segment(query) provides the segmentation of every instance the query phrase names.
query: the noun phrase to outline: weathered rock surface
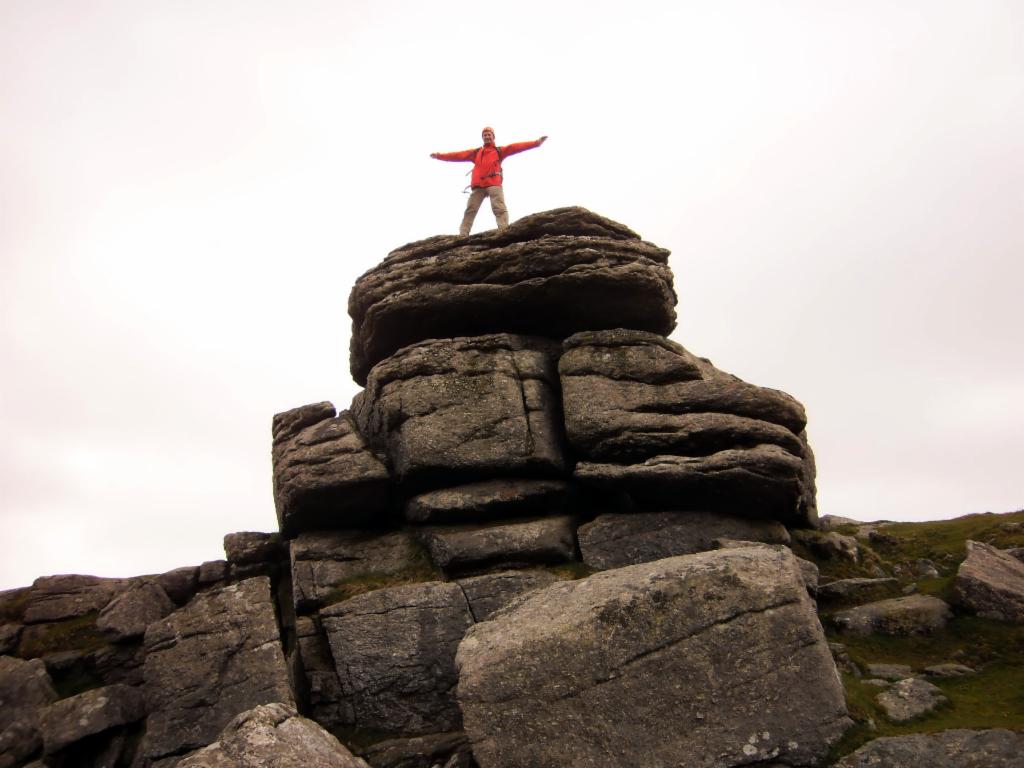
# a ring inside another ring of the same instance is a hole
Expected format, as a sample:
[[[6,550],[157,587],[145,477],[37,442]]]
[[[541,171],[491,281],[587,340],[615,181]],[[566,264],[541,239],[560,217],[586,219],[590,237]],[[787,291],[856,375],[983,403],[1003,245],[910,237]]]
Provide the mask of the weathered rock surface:
[[[130,584],[128,579],[103,578],[81,575],[56,575],[36,579],[29,595],[23,621],[27,624],[59,621],[83,616],[103,609],[112,598]]]
[[[168,596],[177,606],[181,606],[188,602],[196,593],[198,589],[198,566],[185,566],[159,575],[155,577]]]
[[[457,580],[464,593],[475,621],[479,622],[487,619],[516,599],[535,590],[548,586],[558,579],[549,572],[541,570],[510,570]]]
[[[791,554],[768,546],[714,551],[605,571],[579,581],[555,583],[471,629],[459,648],[459,700],[476,759],[483,768],[505,767],[675,765],[686,754],[688,768],[779,762],[805,766],[819,761],[848,726],[842,690],[830,652]]]
[[[796,559],[802,577],[809,594],[813,597],[817,595],[819,586],[820,570],[816,564],[808,560],[797,557]]]
[[[856,538],[832,531],[823,533],[811,530],[799,530],[794,533],[794,538],[820,557],[835,560],[847,560],[853,562],[858,562],[860,558],[860,548]]]
[[[454,662],[457,645],[473,621],[465,596],[457,584],[440,581],[376,590],[326,608],[321,613],[323,626],[329,640],[341,687],[347,702],[352,708],[352,727],[397,735],[416,735],[457,730],[461,727],[461,716],[453,691],[457,678]]]
[[[883,578],[854,578],[842,579],[819,585],[818,598],[823,603],[861,602],[896,596],[899,592],[900,585],[898,579],[885,577]]]
[[[524,217],[505,230],[461,238],[441,236],[409,244],[392,252],[382,263],[359,278],[349,296],[349,313],[353,321],[350,362],[353,378],[363,385],[372,366],[403,347],[427,339],[505,332],[564,338],[578,331],[621,327],[641,329],[667,335],[675,325],[675,297],[667,251],[644,241],[627,227],[580,208],[563,208]]]
[[[834,531],[847,526],[851,526],[858,527],[865,524],[865,522],[842,516],[828,514],[819,518],[818,525],[819,530],[827,532]]]
[[[510,567],[534,564],[571,562],[576,559],[575,520],[571,515],[504,524],[494,524],[483,527],[438,527],[423,530],[421,536],[429,551],[433,563],[447,573],[479,569],[501,565]]]
[[[552,476],[564,469],[558,380],[555,368],[560,345],[547,339],[507,334],[431,340],[405,347],[372,369],[365,388],[353,401],[353,412],[360,429],[374,449],[386,455],[397,480],[449,486],[454,482],[509,476]]]
[[[0,656],[0,731],[25,715],[31,715],[34,722],[34,713],[57,699],[53,686],[44,664],[39,658],[27,661],[9,656]]]
[[[469,756],[469,740],[463,732],[455,732],[400,739],[386,740],[375,744],[364,750],[361,754],[373,768],[435,768],[442,765],[449,768],[449,758],[456,759]]]
[[[976,670],[965,665],[953,662],[948,662],[929,666],[924,669],[925,674],[932,677],[945,678],[969,676],[976,674]]]
[[[36,659],[27,661],[7,656],[0,656],[0,765],[4,767],[18,765],[38,751],[42,744],[39,728],[39,715],[57,696],[43,661]]]
[[[958,768],[1019,768],[1024,750],[1024,736],[1008,730],[995,729],[991,730],[954,730],[875,739],[837,763],[835,768]]]
[[[46,754],[51,755],[83,739],[117,727],[137,722],[147,716],[143,692],[137,688],[124,685],[114,685],[91,690],[56,702],[44,709],[40,715],[40,729]]]
[[[1024,622],[1024,563],[1006,552],[981,542],[967,541],[967,557],[959,568],[954,584],[956,599],[959,604],[983,617],[1019,623]]]
[[[291,567],[295,608],[300,613],[306,613],[330,602],[337,602],[333,597],[344,585],[357,580],[396,576],[407,571],[423,567],[426,557],[423,547],[408,530],[385,532],[370,530],[345,530],[339,531],[302,533],[290,543]]]
[[[278,533],[255,532],[238,532],[225,535],[223,543],[227,561],[231,566],[252,565],[275,561],[287,556],[286,550]]]
[[[146,700],[150,709],[144,745],[145,756],[153,759],[182,753],[210,743],[233,717],[260,704],[276,702],[293,703],[268,578],[258,577],[196,596],[187,606],[148,626],[145,637],[146,658],[144,667]]]
[[[694,511],[690,512],[648,512],[603,514],[578,529],[579,544],[584,563],[593,568],[604,570],[680,555],[716,549],[720,540],[729,539],[768,543],[788,544],[791,538],[783,525],[776,521],[737,517],[709,512]]]
[[[912,595],[907,597],[890,599],[866,604],[836,613],[831,619],[840,630],[859,635],[866,635],[874,633],[902,636],[930,634],[943,628],[952,616],[952,612],[947,604],[939,598],[926,595]]]
[[[17,647],[22,627],[20,624],[0,624],[0,655],[13,653]]]
[[[657,456],[635,464],[620,464],[579,461],[573,476],[583,483],[604,490],[624,490],[630,493],[641,507],[655,509],[709,509],[733,514],[770,517],[794,524],[805,524],[796,505],[803,493],[801,459],[776,445],[759,445],[752,448],[729,449],[705,456],[686,457],[671,455]]]
[[[126,684],[131,685],[142,685],[142,667],[145,651],[140,641],[121,644],[107,644],[91,650],[69,650],[46,654],[43,659],[49,673],[54,682],[79,679],[83,678],[102,685]],[[86,634],[85,641],[90,645],[100,639],[93,631]],[[26,632],[42,627],[54,626],[64,628],[59,625],[32,625],[26,628]],[[80,640],[73,636],[72,640],[67,641],[67,648],[74,648]]]
[[[11,768],[22,765],[41,750],[42,744],[41,736],[35,723],[25,719],[19,719],[4,728],[0,729],[0,768]],[[34,761],[25,768],[46,768],[40,761]]]
[[[817,564],[799,557],[795,557],[796,562],[802,579],[809,594],[813,597],[816,593],[820,573]],[[769,547],[791,551],[787,545],[781,544],[773,544],[755,541],[738,539],[719,538],[714,540],[715,549],[756,548]]]
[[[332,403],[323,402],[280,413],[273,418],[273,470],[275,503],[281,532],[290,537],[301,531],[322,528],[379,524],[388,499],[388,470],[368,448],[347,410],[336,415]]]
[[[652,333],[620,329],[576,334],[564,342],[564,352],[559,363],[567,436],[571,446],[587,464],[641,465],[659,457],[676,456],[690,471],[678,480],[683,502],[703,490],[716,510],[753,513],[807,523],[816,519],[816,511],[808,510],[805,496],[813,501],[813,457],[805,468],[804,456],[809,454],[803,434],[806,418],[802,406],[788,394],[749,384],[721,371],[674,342]],[[718,478],[725,452],[743,450],[728,454],[736,476],[748,460],[747,475],[756,475],[763,499],[758,503],[750,477],[735,486],[735,498]],[[766,460],[764,451],[750,450],[769,446],[781,449],[792,461],[776,461],[775,478],[763,474]],[[718,461],[703,465],[700,460],[718,454]],[[703,486],[694,472],[705,473]]]
[[[897,723],[903,723],[926,715],[942,704],[948,701],[939,688],[933,684],[918,678],[901,679],[876,697],[876,701],[883,709],[887,718]]]
[[[296,620],[296,649],[301,665],[295,672],[296,678],[301,676],[311,715],[317,722],[329,728],[353,722],[352,706],[346,704],[330,649],[314,618],[300,615]]]
[[[900,664],[878,663],[871,663],[867,665],[865,672],[869,676],[891,681],[903,680],[913,676],[913,671],[909,665]]]
[[[254,708],[235,717],[212,744],[187,756],[177,764],[177,768],[368,768],[366,762],[355,756],[334,737],[313,721],[298,715],[291,705],[279,703],[269,703]]]
[[[229,573],[229,568],[226,560],[215,560],[202,563],[199,567],[197,578],[198,584],[200,588],[207,588],[214,586],[223,585],[227,580]]]
[[[415,523],[454,524],[470,522],[481,522],[511,516],[534,516],[565,513],[570,502],[571,489],[567,481],[552,479],[527,479],[509,478],[488,480],[427,492],[411,498],[405,505],[405,519]]]
[[[784,392],[751,385],[714,367],[708,360],[694,356],[679,344],[652,333],[619,329],[575,334],[563,343],[564,351],[558,366],[564,394],[566,428],[571,445],[592,461],[633,461],[663,454],[703,455],[727,448],[772,443],[800,456],[803,450],[798,437],[807,423],[803,407],[793,398]]]
[[[120,642],[141,637],[149,624],[170,614],[176,607],[156,579],[140,579],[135,581],[106,605],[100,613],[96,623],[97,629],[109,639],[115,642]]]

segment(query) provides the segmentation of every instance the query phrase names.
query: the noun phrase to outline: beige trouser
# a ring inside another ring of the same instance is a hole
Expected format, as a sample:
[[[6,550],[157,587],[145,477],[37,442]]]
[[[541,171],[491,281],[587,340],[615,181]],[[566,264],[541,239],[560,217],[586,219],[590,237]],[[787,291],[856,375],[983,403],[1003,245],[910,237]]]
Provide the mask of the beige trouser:
[[[491,186],[472,189],[460,228],[459,233],[463,237],[468,235],[478,211],[485,197],[489,197],[492,212],[496,219],[498,231],[508,227],[508,214],[504,199],[502,186]]]

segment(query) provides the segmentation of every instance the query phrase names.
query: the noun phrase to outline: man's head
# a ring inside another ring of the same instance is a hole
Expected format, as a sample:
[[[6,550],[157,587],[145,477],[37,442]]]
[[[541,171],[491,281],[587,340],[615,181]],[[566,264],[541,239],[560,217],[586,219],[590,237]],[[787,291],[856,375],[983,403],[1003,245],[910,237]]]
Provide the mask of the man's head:
[[[485,127],[482,131],[482,137],[485,145],[490,145],[494,144],[495,137],[493,128],[489,127]]]

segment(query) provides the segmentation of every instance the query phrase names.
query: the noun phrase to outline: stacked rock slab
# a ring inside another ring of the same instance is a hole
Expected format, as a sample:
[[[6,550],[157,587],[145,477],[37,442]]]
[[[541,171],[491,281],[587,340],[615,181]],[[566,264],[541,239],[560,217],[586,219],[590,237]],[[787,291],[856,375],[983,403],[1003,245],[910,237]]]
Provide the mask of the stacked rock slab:
[[[423,341],[398,351],[371,369],[365,390],[354,399],[353,410],[357,424],[374,449],[386,456],[397,483],[437,486],[460,480],[479,480],[509,475],[556,476],[565,471],[559,403],[559,384],[556,368],[560,345],[548,339],[508,334],[492,334],[483,336]]]
[[[464,238],[440,236],[401,247],[357,280],[348,301],[352,324],[351,370],[364,387],[348,410],[337,413],[329,402],[280,413],[274,420],[275,497],[282,529],[289,537],[303,531],[357,527],[388,528],[400,520],[475,523],[507,516],[573,512],[568,497],[594,511],[648,510],[695,511],[808,525],[816,521],[813,457],[805,435],[806,416],[801,405],[786,393],[747,384],[664,337],[675,327],[675,298],[666,250],[645,241],[626,227],[580,208],[565,208],[525,217],[507,229]],[[561,483],[561,489],[538,506],[538,482]],[[488,484],[505,483],[506,504]]]
[[[802,406],[786,393],[754,386],[723,372],[666,338],[640,331],[620,329],[576,334],[566,340],[559,364],[568,441],[580,458],[573,475],[583,483],[625,490],[646,507],[671,508],[683,498],[688,506],[742,515],[780,519],[790,523],[808,522],[814,515],[812,461],[804,432],[806,418]]]
[[[669,252],[644,241],[627,227],[580,208],[564,208],[525,217],[505,230],[464,238],[440,236],[407,245],[392,252],[382,263],[359,278],[349,297],[349,313],[352,318],[351,368],[354,379],[363,385],[372,366],[404,347],[425,339],[508,333],[564,338],[578,331],[625,327],[666,334],[675,326],[675,295],[667,262]]]

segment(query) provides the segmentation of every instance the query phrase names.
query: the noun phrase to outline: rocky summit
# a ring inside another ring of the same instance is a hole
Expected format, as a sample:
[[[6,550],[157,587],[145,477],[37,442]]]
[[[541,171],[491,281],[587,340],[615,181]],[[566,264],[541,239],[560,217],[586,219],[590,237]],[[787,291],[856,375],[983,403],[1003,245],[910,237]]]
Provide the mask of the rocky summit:
[[[127,768],[357,767],[384,768],[824,768],[828,766],[1019,766],[1023,750],[1024,624],[1022,620],[1024,515],[970,517],[942,524],[869,524],[818,516],[807,413],[788,393],[740,380],[673,340],[676,298],[667,252],[620,224],[580,208],[564,208],[525,217],[504,230],[465,237],[438,236],[399,247],[356,281],[349,297],[351,374],[363,388],[347,408],[322,400],[275,414],[269,443],[278,531],[227,534],[224,560],[131,578],[53,575],[0,595],[0,766]]]

